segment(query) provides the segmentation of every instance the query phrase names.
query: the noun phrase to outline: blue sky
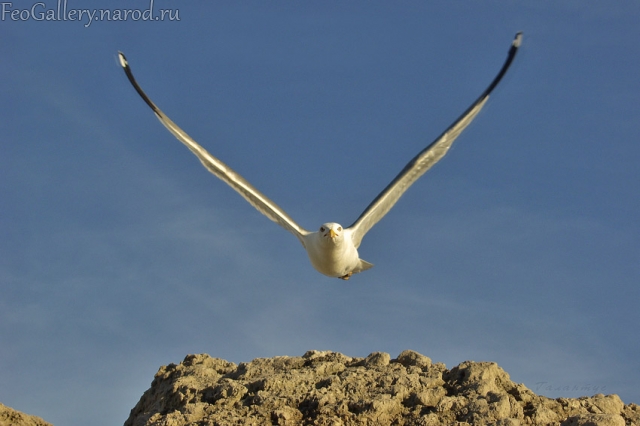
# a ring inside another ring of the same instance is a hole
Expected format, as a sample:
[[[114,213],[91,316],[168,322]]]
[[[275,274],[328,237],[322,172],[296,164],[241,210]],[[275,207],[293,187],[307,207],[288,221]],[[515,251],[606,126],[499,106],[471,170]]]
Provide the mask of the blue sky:
[[[13,1],[0,22],[0,110],[0,402],[60,425],[110,425],[123,423],[161,365],[180,362],[188,353],[205,353],[235,362],[279,355],[299,356],[309,349],[332,350],[356,356],[413,349],[451,367],[465,360],[495,361],[517,381],[549,397],[618,393],[625,403],[640,402],[639,288],[640,276],[639,200],[640,158],[639,2],[467,2],[199,2],[155,1],[152,8],[178,10],[180,21],[38,21],[27,13],[36,2]],[[141,86],[166,113],[200,143],[268,195],[308,230],[330,220],[348,225],[416,153],[438,136],[484,89],[499,70],[516,31],[524,31],[523,44],[514,65],[474,123],[461,136],[447,156],[410,189],[390,213],[365,237],[359,254],[376,266],[346,282],[317,274],[297,240],[264,217],[201,166],[195,157],[165,130],[129,84],[117,61],[117,50],[124,51]],[[90,2],[97,9],[150,9],[149,0]],[[85,3],[67,1],[67,9],[86,7]]]

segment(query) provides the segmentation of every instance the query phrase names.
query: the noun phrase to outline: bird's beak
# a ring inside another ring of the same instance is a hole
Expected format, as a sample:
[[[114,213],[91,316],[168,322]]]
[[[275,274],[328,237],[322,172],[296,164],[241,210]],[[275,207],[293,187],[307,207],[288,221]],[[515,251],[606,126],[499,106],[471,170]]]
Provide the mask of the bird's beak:
[[[329,230],[329,235],[332,239],[336,237],[338,234],[332,229]]]

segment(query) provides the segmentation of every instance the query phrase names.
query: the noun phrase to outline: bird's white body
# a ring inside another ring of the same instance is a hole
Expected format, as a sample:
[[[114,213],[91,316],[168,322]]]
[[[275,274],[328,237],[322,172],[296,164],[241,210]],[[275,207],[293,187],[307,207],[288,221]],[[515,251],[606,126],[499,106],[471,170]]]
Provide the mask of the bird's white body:
[[[133,87],[154,112],[163,125],[181,142],[189,148],[209,171],[234,189],[260,212],[296,236],[303,245],[314,268],[324,275],[347,279],[353,274],[370,268],[374,265],[359,258],[358,249],[365,234],[381,219],[385,216],[409,187],[431,167],[441,159],[461,132],[467,127],[480,111],[488,99],[490,94],[506,72],[514,58],[522,39],[519,32],[513,42],[506,61],[498,74],[489,86],[475,102],[438,138],[415,156],[386,188],[380,193],[353,224],[346,228],[334,222],[323,224],[317,232],[311,232],[298,225],[287,213],[228,166],[207,151],[171,120],[150,100],[137,83],[123,54],[119,53],[120,63]]]
[[[370,268],[374,265],[360,259],[357,248],[355,246],[352,239],[352,231],[349,229],[345,229],[340,225],[336,223],[324,223],[319,231],[310,233],[303,237],[303,244],[313,267],[319,272],[327,276],[347,279],[353,274]]]

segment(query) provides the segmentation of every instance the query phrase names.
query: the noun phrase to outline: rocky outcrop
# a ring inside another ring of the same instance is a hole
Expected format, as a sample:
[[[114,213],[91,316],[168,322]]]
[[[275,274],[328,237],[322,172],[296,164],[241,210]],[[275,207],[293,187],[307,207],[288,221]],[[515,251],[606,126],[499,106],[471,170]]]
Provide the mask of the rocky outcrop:
[[[52,426],[51,424],[38,417],[22,413],[4,405],[0,403],[0,426]]]
[[[376,352],[365,358],[353,358],[334,352],[309,351],[301,357],[277,357],[236,364],[204,354],[187,356],[179,365],[171,364],[160,368],[151,385],[131,412],[124,426],[237,425],[444,425],[488,425],[513,426],[518,425],[611,426],[640,425],[640,408],[635,404],[624,405],[617,395],[598,395],[574,399],[564,398],[552,399],[537,395],[522,384],[513,383],[506,372],[495,363],[467,361],[449,370],[441,363],[433,364],[429,358],[413,351],[404,351],[394,360],[386,353]]]

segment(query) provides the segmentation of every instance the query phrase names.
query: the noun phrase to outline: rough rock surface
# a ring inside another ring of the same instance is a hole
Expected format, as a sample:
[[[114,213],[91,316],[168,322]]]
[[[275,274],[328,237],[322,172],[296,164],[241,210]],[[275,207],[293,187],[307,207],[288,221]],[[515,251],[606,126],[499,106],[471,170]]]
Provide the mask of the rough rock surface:
[[[4,405],[0,403],[0,426],[52,426],[51,424],[38,417],[22,413]]]
[[[449,370],[441,363],[433,364],[429,358],[413,351],[404,351],[393,361],[388,353],[375,352],[365,358],[352,358],[336,352],[309,351],[301,357],[277,357],[236,364],[204,354],[187,356],[180,365],[171,364],[160,368],[151,385],[131,412],[125,426],[166,426],[197,425],[202,426],[257,425],[479,425],[514,426],[521,425],[608,426],[640,425],[640,408],[635,404],[624,405],[617,395],[598,395],[574,399],[564,398],[552,399],[537,395],[522,384],[513,383],[506,372],[495,363],[467,361]]]

